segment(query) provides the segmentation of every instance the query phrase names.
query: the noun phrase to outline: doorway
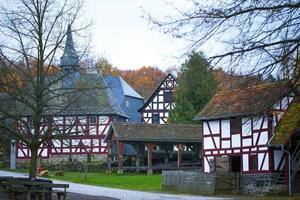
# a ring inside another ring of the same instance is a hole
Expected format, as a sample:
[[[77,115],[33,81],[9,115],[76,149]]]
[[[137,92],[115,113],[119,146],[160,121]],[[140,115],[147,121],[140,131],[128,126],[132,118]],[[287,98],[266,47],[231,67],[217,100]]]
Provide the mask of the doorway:
[[[240,172],[241,170],[241,157],[239,156],[233,156],[235,157],[230,157],[231,171],[234,172]]]

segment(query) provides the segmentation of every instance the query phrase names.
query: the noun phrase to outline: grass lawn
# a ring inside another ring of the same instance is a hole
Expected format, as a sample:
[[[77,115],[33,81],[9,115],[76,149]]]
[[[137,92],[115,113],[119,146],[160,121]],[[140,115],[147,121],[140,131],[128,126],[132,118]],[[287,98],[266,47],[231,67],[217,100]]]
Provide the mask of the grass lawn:
[[[84,173],[80,172],[65,172],[63,176],[55,176],[50,172],[49,178],[52,179],[63,180],[72,182],[76,183],[80,183],[94,185],[117,188],[137,190],[146,191],[157,191],[162,192],[161,183],[161,174],[155,174],[151,176],[147,176],[146,174],[140,174],[130,173],[118,174],[114,173],[110,174],[107,174],[103,172],[99,173],[88,173],[86,181],[84,177]]]

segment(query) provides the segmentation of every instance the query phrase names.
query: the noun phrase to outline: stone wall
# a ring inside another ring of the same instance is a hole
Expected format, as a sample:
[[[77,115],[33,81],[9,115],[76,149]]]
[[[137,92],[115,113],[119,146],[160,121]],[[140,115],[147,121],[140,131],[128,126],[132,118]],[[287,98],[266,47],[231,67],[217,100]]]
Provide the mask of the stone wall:
[[[50,163],[54,164],[58,164],[64,162],[73,162],[71,161],[85,162],[89,160],[88,155],[51,155],[48,160]],[[107,155],[91,155],[91,161],[106,161]]]
[[[278,193],[286,193],[287,191],[287,186],[285,185],[275,185],[276,180],[278,175],[276,174],[243,174],[240,179],[240,192],[244,194],[257,195],[262,195]]]

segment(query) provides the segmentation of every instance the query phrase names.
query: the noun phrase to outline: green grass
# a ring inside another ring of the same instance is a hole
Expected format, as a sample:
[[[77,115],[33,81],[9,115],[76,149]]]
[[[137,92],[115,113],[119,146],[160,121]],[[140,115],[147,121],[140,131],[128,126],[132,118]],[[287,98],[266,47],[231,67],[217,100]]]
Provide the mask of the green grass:
[[[107,174],[103,172],[99,173],[88,173],[86,181],[83,172],[65,172],[63,176],[54,176],[50,171],[50,179],[64,180],[76,183],[88,184],[116,188],[129,189],[133,190],[150,191],[162,192],[161,183],[161,175],[155,174],[151,176],[147,176],[146,174],[140,174],[130,173],[118,174],[114,173],[110,174]]]

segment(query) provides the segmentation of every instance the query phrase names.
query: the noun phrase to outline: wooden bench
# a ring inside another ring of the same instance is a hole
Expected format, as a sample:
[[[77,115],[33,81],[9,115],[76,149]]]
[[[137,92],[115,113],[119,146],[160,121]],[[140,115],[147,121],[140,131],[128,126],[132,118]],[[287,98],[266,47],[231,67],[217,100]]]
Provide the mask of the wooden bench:
[[[59,200],[63,197],[63,200],[67,199],[66,198],[66,188],[70,188],[68,184],[56,184],[44,182],[26,181],[20,181],[12,179],[7,180],[8,190],[9,195],[14,199],[17,199],[18,196],[25,196],[26,194],[26,200],[30,200],[32,196],[37,197],[43,200],[48,199],[52,200],[52,193],[56,193]],[[61,188],[65,189],[63,191],[59,190],[54,190],[54,188]]]

